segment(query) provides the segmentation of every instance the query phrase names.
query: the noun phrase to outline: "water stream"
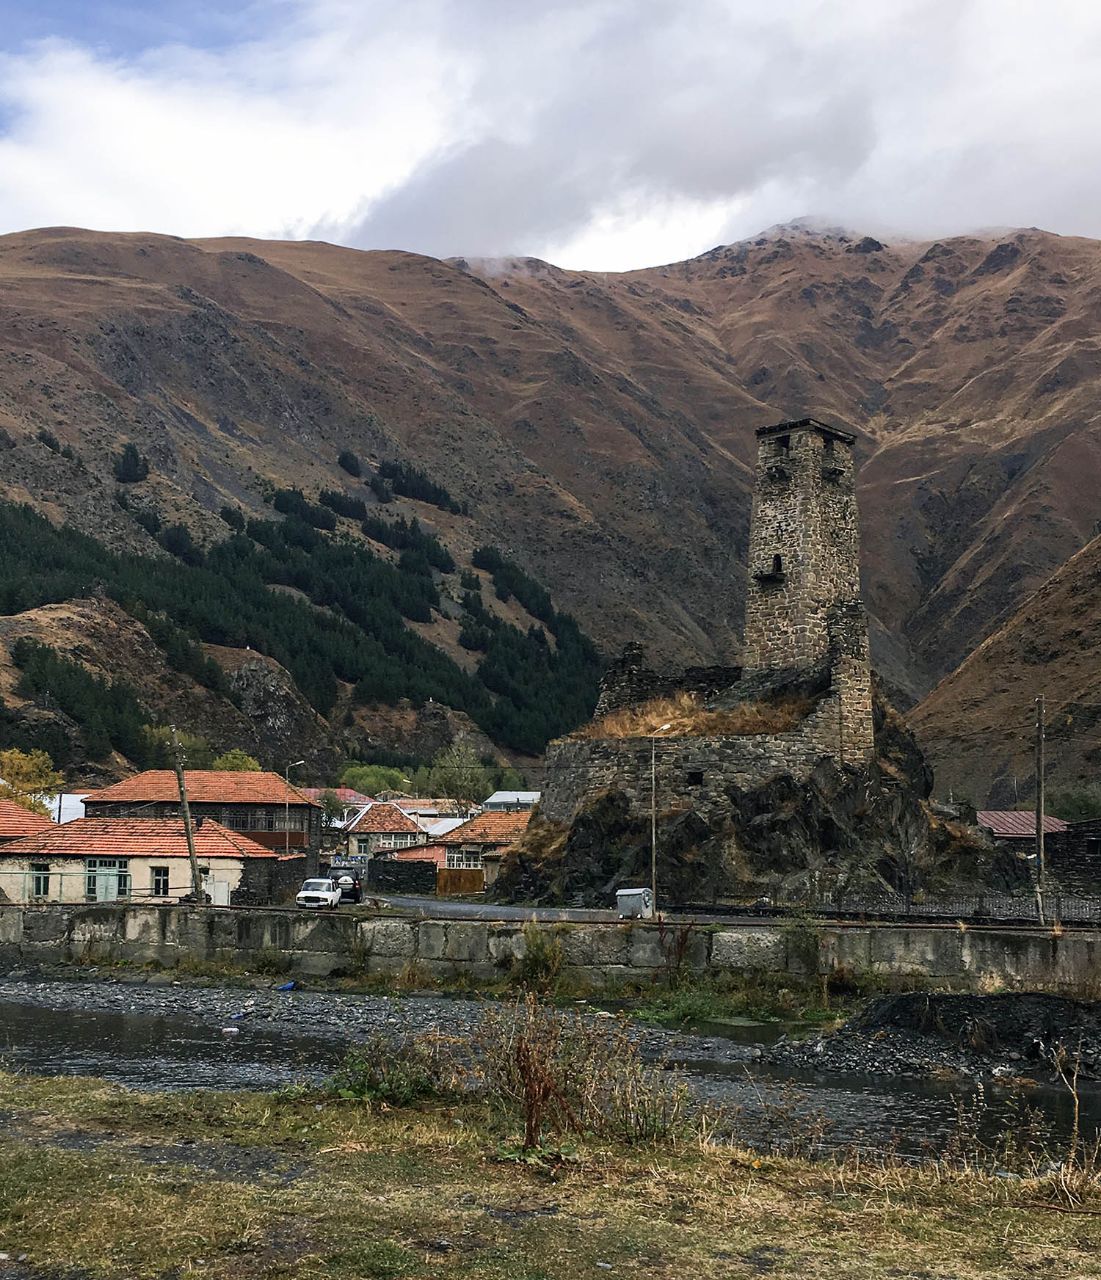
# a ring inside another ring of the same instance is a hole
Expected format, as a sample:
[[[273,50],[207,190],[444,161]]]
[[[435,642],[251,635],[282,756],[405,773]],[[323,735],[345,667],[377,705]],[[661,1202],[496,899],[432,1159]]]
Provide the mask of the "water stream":
[[[275,1024],[246,1020],[222,1026],[211,1020],[179,1014],[64,1009],[0,999],[0,1060],[6,1068],[48,1075],[88,1075],[140,1089],[272,1089],[288,1083],[319,1081],[329,1074],[348,1046],[343,1037],[301,1031],[288,1021]],[[781,1070],[753,1061],[752,1050],[775,1040],[785,1027],[745,1022],[739,1025],[711,1024],[704,1035],[676,1037],[673,1058],[699,1095],[735,1113],[737,1130],[752,1142],[785,1144],[791,1134],[811,1135],[821,1128],[825,1147],[853,1145],[919,1155],[941,1149],[956,1128],[958,1100],[971,1101],[977,1087],[967,1081],[827,1074]],[[1061,1088],[1041,1082],[1027,1092],[1028,1103],[1043,1112],[1056,1132],[1066,1130],[1070,1114],[1069,1099]],[[1083,1118],[1092,1129],[1101,1124],[1101,1092],[1085,1095]],[[996,1111],[1009,1097],[1006,1089],[987,1085],[986,1096],[995,1106],[984,1122],[988,1129],[998,1123]]]

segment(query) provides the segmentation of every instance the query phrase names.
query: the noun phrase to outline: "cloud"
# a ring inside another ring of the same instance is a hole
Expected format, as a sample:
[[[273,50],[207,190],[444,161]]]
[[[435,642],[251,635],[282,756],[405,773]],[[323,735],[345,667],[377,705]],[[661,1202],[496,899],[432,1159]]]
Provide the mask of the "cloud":
[[[1057,17],[1034,0],[780,0],[332,0],[259,0],[249,7],[249,33],[221,46],[180,42],[112,55],[66,35],[0,56],[0,204],[6,230],[52,222],[202,235],[314,236],[366,247],[399,247],[442,255],[532,254],[575,266],[622,268],[682,257],[802,213],[821,213],[851,225],[939,234],[987,225],[1043,225],[1055,230],[1101,235],[1101,144],[1093,124],[1101,72],[1101,10],[1089,0],[1062,0]]]

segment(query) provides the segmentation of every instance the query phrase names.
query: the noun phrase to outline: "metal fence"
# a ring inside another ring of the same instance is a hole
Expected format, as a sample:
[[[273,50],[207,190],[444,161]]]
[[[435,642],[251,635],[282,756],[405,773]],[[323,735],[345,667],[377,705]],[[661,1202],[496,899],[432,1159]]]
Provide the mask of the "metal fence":
[[[1040,900],[1035,893],[1019,894],[985,892],[936,897],[887,893],[873,895],[838,892],[816,895],[778,893],[755,904],[757,909],[781,911],[785,914],[795,911],[846,918],[995,922],[1050,925],[1055,922],[1078,924],[1101,924],[1101,896],[1078,896],[1047,892]]]

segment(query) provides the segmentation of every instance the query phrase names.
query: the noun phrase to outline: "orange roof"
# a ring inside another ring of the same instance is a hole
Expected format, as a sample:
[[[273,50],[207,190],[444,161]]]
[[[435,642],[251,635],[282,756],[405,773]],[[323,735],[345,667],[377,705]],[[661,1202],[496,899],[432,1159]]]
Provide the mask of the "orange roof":
[[[373,803],[347,830],[354,834],[377,833],[423,833],[423,828],[410,816],[392,803]]]
[[[385,861],[433,862],[440,867],[446,866],[447,848],[439,844],[433,844],[405,849],[390,855]]]
[[[0,840],[5,841],[19,839],[56,826],[51,819],[31,811],[9,799],[0,799]]]
[[[515,812],[486,812],[472,818],[442,837],[442,842],[447,845],[458,845],[475,843],[493,845],[505,845],[514,843],[520,839],[526,830],[531,816],[530,811]]]
[[[274,772],[245,772],[210,770],[186,770],[185,777],[189,803],[271,803],[318,806],[316,802]],[[155,803],[176,802],[180,798],[174,770],[148,770],[85,796],[85,803],[116,802],[144,802]]]
[[[61,825],[49,824],[52,829],[0,846],[0,857],[25,855],[47,857],[144,857],[185,858],[189,856],[183,822],[176,818],[108,818],[86,817]],[[210,819],[193,824],[194,842],[198,858],[279,858],[280,854]]]

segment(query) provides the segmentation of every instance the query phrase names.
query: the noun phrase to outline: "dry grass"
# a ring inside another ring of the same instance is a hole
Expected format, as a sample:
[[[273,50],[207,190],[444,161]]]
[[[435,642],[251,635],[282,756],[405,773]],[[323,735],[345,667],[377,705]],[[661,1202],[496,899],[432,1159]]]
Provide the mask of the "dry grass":
[[[518,1161],[506,1149],[511,1138],[474,1107],[387,1111],[375,1105],[262,1095],[200,1096],[137,1094],[80,1080],[0,1077],[13,1124],[0,1161],[0,1252],[28,1253],[27,1276],[70,1267],[97,1280],[148,1280],[169,1275],[205,1280],[363,1280],[408,1276],[415,1280],[542,1280],[604,1274],[671,1280],[760,1275],[776,1280],[817,1280],[821,1277],[951,1276],[958,1280],[1012,1280],[1034,1274],[1057,1280],[1100,1275],[1093,1200],[1074,1213],[1055,1211],[1049,1179],[1005,1179],[936,1165],[910,1169],[891,1160],[822,1165],[698,1142],[627,1148],[609,1140],[578,1147],[553,1164]],[[206,1156],[218,1152],[267,1152],[283,1164],[269,1172],[209,1170]],[[150,1147],[186,1136],[199,1139],[171,1164],[150,1163]],[[102,1139],[95,1152],[76,1148],[79,1133]],[[51,1129],[64,1144],[50,1146]]]
[[[742,703],[728,710],[708,710],[698,694],[680,693],[672,697],[655,699],[638,706],[613,712],[583,727],[572,736],[580,738],[628,738],[649,736],[664,725],[670,725],[660,736],[742,736],[780,733],[795,728],[814,709],[814,700],[806,697],[791,697],[770,702]]]
[[[510,1135],[474,1106],[400,1109],[287,1095],[141,1095],[81,1080],[0,1076],[0,1086],[11,1121],[0,1164],[0,1251],[29,1255],[25,1275],[71,1267],[98,1280],[147,1280],[170,1275],[202,1280],[365,1280],[372,1278],[536,1280],[609,1274],[663,1280],[766,1276],[773,1280],[932,1276],[969,1280],[1014,1280],[1033,1273],[1054,1280],[1101,1276],[1093,1192],[1071,1212],[1059,1209],[1051,1178],[1006,1179],[938,1164],[912,1169],[890,1160],[817,1164],[698,1142],[626,1147],[609,1140],[586,1144],[553,1165],[521,1162],[507,1152]],[[211,1171],[208,1157],[217,1153],[269,1154],[279,1168]],[[171,1164],[151,1161],[158,1145],[195,1137]],[[80,1150],[80,1134],[97,1139],[98,1150]]]

